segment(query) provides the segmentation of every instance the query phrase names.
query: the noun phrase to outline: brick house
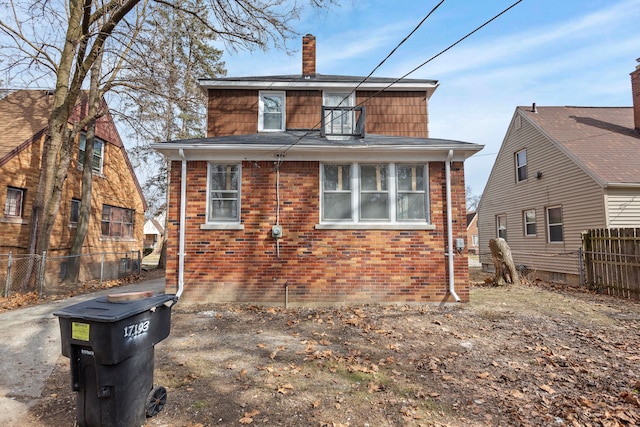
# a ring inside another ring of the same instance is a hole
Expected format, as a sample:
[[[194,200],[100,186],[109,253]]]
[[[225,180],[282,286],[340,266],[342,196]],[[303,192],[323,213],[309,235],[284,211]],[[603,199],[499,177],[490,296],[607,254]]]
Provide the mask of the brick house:
[[[203,79],[200,83],[208,95],[207,138],[157,143],[152,147],[171,159],[167,265],[167,292],[181,285],[186,297],[206,301],[228,301],[270,304],[313,305],[344,303],[432,303],[468,301],[468,269],[465,245],[466,228],[464,160],[483,148],[478,144],[428,138],[428,100],[438,86],[437,81],[420,79],[364,78],[316,73],[315,37],[308,35],[303,38],[302,75]]]
[[[0,254],[11,252],[18,254],[27,253],[32,205],[38,183],[43,144],[47,134],[49,117],[52,104],[52,92],[45,90],[20,90],[0,93],[0,206],[4,207],[0,220]],[[144,214],[146,203],[110,113],[97,120],[96,129],[95,152],[92,166],[94,171],[91,218],[82,253],[119,252],[142,249]],[[84,140],[84,134],[78,138],[65,183],[59,212],[54,227],[49,249],[50,256],[67,255],[77,225],[81,193],[81,181]],[[85,116],[88,106],[84,95],[75,108],[72,116],[74,121]]]

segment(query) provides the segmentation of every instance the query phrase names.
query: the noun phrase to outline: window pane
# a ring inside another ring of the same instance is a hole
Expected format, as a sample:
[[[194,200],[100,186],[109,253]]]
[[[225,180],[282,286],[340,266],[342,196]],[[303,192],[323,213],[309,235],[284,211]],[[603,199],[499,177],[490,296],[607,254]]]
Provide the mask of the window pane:
[[[387,191],[387,169],[386,165],[361,165],[361,191]]]
[[[210,164],[210,182],[209,205],[209,220],[214,221],[218,220],[227,221],[239,219],[239,195],[240,165]]]
[[[101,234],[104,236],[109,236],[110,234],[109,228],[110,224],[108,221],[103,221],[101,227]]]
[[[350,191],[350,165],[324,165],[324,189],[328,191]]]
[[[70,222],[73,223],[77,223],[79,219],[80,200],[73,200],[71,201],[70,218]]]
[[[323,203],[323,219],[330,220],[343,220],[352,218],[351,193],[325,193]]]
[[[263,117],[263,129],[272,129],[276,130],[282,128],[282,114],[278,113],[265,113]]]
[[[398,195],[397,210],[397,220],[421,219],[426,219],[425,208],[425,197],[424,193],[405,193]]]
[[[7,191],[7,198],[6,196],[4,215],[9,216],[18,217],[22,217],[23,190],[15,188],[8,188]]]
[[[361,219],[372,220],[389,220],[388,196],[386,193],[361,193]]]
[[[522,150],[518,152],[517,151],[516,156],[517,179],[517,180],[522,181],[527,179],[527,167],[526,150]]]
[[[552,208],[548,209],[548,216],[549,224],[558,224],[562,223],[562,215],[561,208]]]
[[[533,224],[529,223],[530,224],[526,224],[526,235],[531,236],[535,235],[536,233],[536,225],[534,222]]]
[[[550,237],[550,242],[562,242],[563,240],[563,234],[562,225],[556,225],[554,226],[550,226],[549,229]]]
[[[237,200],[225,200],[217,199],[219,200],[211,199],[211,207],[210,209],[211,217],[215,219],[237,219]]]
[[[424,191],[424,165],[397,165],[396,167],[398,191]]]

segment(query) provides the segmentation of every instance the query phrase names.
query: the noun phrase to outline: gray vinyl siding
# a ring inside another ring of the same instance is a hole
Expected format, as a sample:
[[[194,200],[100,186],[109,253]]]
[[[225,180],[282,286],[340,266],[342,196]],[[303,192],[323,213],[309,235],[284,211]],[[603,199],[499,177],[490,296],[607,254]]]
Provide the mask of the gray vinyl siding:
[[[605,226],[604,194],[602,188],[561,150],[527,120],[523,116],[519,130],[514,127],[517,120],[513,120],[497,158],[481,200],[478,211],[479,242],[481,255],[480,260],[483,264],[492,265],[488,244],[489,239],[496,237],[495,216],[499,214],[507,214],[507,238],[515,263],[523,265],[530,269],[573,274],[578,274],[577,252],[581,246],[581,232],[586,229]],[[546,207],[562,206],[563,243],[548,243]],[[523,149],[527,149],[527,180],[516,183],[514,154]],[[536,209],[536,237],[524,236],[523,210]],[[542,173],[540,180],[535,177],[538,171]]]
[[[634,189],[611,189],[607,190],[606,200],[608,220],[608,227],[614,228],[619,227],[640,227],[640,188]]]

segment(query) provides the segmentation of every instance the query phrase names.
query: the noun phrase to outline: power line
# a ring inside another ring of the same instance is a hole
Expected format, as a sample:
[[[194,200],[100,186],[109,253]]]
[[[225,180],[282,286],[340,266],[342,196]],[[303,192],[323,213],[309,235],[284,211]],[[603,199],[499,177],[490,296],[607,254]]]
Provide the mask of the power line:
[[[395,84],[405,79],[416,71],[453,48],[480,30],[512,9],[524,0],[518,0],[476,28],[447,47],[431,57],[401,77],[395,80],[382,89],[379,90],[361,102],[356,106],[361,106],[370,100],[388,89]],[[366,77],[342,100],[338,106],[352,95],[356,90],[359,87],[403,44],[426,20],[444,1],[443,0],[433,8],[410,34],[404,38],[380,64]],[[280,153],[283,154],[303,140],[307,136],[312,132],[308,131],[290,144]],[[321,126],[323,121],[319,121],[315,126]],[[322,119],[324,120],[329,116],[328,115]],[[278,152],[277,149],[272,152]]]
[[[386,57],[363,79],[355,86],[353,90],[340,101],[337,106],[341,106],[351,95],[355,93],[360,86],[365,82],[397,51],[423,24],[444,2],[446,0],[441,0],[438,4],[431,9],[428,13],[404,39],[396,45]],[[285,153],[294,146],[311,133],[311,131],[307,131],[294,142],[289,145],[281,154]],[[313,128],[316,126],[322,126],[323,121],[327,119],[331,113],[329,113],[319,121]]]

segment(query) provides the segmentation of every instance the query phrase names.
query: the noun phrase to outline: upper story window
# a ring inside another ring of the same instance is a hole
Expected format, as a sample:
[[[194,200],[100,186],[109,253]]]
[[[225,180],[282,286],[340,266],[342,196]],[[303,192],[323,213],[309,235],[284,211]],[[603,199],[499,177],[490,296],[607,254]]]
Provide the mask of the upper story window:
[[[517,183],[522,181],[527,180],[527,162],[526,149],[518,151],[515,155],[516,177]]]
[[[258,129],[260,131],[285,131],[285,108],[286,96],[285,92],[264,91],[260,91],[259,96],[259,106]]]
[[[322,184],[322,200],[321,217],[323,222],[377,223],[428,222],[427,166],[423,164],[323,164],[321,168]]]
[[[562,207],[548,207],[547,210],[547,228],[548,242],[552,243],[555,242],[563,242],[563,228]]]
[[[76,199],[72,199],[71,201],[70,208],[70,216],[69,220],[71,225],[77,225],[78,221],[79,221],[80,209],[80,200]]]
[[[323,106],[328,107],[345,107],[345,109],[329,110],[324,113],[323,122],[324,135],[337,137],[351,135],[354,133],[354,121],[355,117],[354,110],[347,108],[355,106],[355,93],[323,92]]]
[[[216,164],[210,163],[208,167],[208,201],[207,222],[240,222],[240,193],[241,171],[241,165],[237,164]]]
[[[499,238],[507,239],[507,218],[505,214],[501,214],[496,216],[496,236]]]
[[[18,188],[12,187],[7,187],[7,191],[4,212],[4,217],[22,218],[23,214],[23,205],[24,197],[26,190]]]
[[[103,167],[104,148],[105,144],[100,138],[94,137],[94,148],[92,166],[92,170],[98,173],[102,173]],[[79,151],[78,159],[78,163],[82,168],[84,165],[84,160],[86,144],[86,134],[82,133],[80,136]]]
[[[108,205],[103,205],[102,212],[101,233],[103,237],[112,237],[133,238],[133,229],[134,211],[131,209],[122,208]]]
[[[536,213],[535,209],[523,211],[524,235],[528,237],[536,236]]]

